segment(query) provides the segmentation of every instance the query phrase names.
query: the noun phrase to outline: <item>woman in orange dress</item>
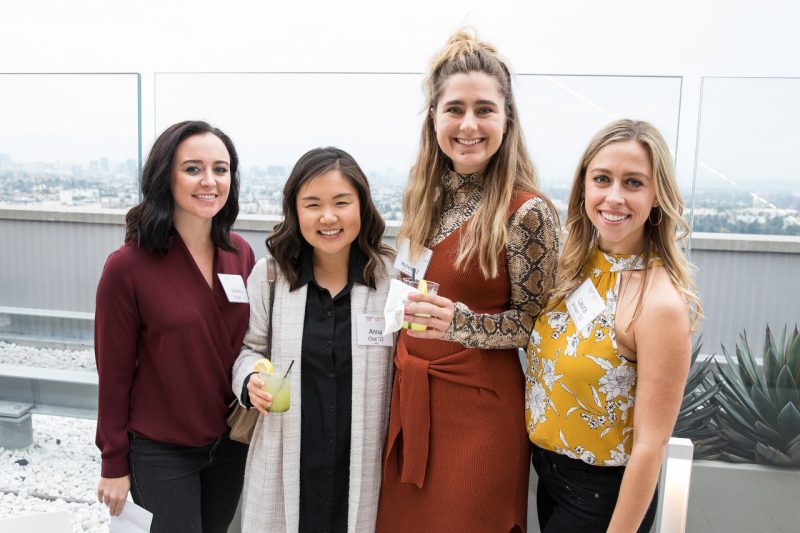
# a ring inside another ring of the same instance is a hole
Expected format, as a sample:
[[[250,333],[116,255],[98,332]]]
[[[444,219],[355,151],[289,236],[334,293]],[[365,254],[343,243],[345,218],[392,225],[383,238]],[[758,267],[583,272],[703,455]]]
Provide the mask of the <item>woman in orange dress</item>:
[[[416,263],[427,246],[433,253],[423,278],[439,283],[438,295],[411,294],[406,315],[425,314],[412,320],[427,327],[426,332],[401,331],[395,361],[396,368],[377,527],[378,532],[436,531],[505,532],[526,530],[529,447],[521,420],[524,413],[524,379],[516,349],[524,345],[554,279],[558,248],[558,227],[553,206],[538,190],[536,177],[522,137],[508,67],[491,45],[466,32],[458,32],[433,61],[426,82],[428,112],[424,120],[419,153],[404,196],[404,221],[397,239],[402,253],[408,243],[408,261]]]

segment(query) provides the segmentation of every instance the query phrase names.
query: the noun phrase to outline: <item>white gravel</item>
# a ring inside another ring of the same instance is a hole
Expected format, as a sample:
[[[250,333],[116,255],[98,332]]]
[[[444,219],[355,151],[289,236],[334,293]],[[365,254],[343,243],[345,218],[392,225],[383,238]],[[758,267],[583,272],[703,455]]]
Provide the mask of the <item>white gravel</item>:
[[[95,360],[93,350],[70,350],[46,348],[38,348],[4,342],[0,342],[0,364],[41,367],[55,369],[78,371],[96,372]]]
[[[70,513],[74,533],[87,532],[108,533],[108,509],[96,501],[96,488],[100,471],[100,453],[94,444],[96,421],[34,414],[32,418],[35,442],[27,448],[11,450],[0,447],[0,519],[45,512],[66,511]],[[0,364],[30,366],[77,371],[96,372],[93,351],[38,348],[0,342]]]
[[[13,450],[0,448],[0,519],[36,513],[65,510],[70,511],[74,532],[108,532],[108,509],[96,501],[96,486],[100,470],[100,454],[94,443],[96,421],[43,415],[33,415],[34,443],[26,448]]]

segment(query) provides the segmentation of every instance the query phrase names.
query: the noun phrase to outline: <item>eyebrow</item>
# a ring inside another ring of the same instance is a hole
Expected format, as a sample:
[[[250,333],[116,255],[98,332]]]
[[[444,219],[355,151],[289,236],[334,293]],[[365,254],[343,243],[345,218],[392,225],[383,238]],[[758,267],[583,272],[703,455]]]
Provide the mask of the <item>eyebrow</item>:
[[[194,159],[196,160],[186,160],[182,162],[181,161],[181,165],[189,163],[199,164],[203,164],[203,160],[198,160]],[[218,160],[213,163],[214,164],[223,164],[230,165],[229,161],[222,160]]]
[[[497,103],[491,100],[486,99],[476,100],[475,105],[491,105],[497,107],[498,105]],[[442,105],[464,105],[464,101],[456,99],[454,100],[450,100],[443,103]]]
[[[351,197],[354,195],[351,193],[341,193],[334,195],[333,199],[338,199],[346,197]],[[305,196],[301,198],[300,199],[304,201],[315,200],[320,200],[320,198],[316,196],[311,195],[309,196]]]
[[[589,169],[589,173],[600,172],[611,174],[612,172],[608,169],[601,167],[593,167]],[[625,177],[633,176],[637,176],[644,177],[650,179],[650,177],[648,174],[637,172],[629,172],[622,175]]]

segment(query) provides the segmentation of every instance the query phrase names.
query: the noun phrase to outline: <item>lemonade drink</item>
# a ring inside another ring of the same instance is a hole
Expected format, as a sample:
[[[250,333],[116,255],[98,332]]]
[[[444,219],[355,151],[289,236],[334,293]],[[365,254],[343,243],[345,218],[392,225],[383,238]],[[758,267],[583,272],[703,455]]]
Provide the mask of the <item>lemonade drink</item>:
[[[262,389],[272,395],[272,404],[266,411],[276,413],[288,411],[290,407],[291,379],[291,374],[284,378],[284,372],[276,371],[269,373],[260,373],[259,375],[264,383]]]
[[[435,282],[424,280],[420,280],[416,281],[406,276],[401,276],[401,281],[406,284],[414,287],[422,294],[437,295],[439,285]],[[424,331],[428,328],[425,325],[413,322],[404,321],[401,327],[405,329],[409,329],[413,331]],[[421,313],[413,316],[430,317],[430,315]]]

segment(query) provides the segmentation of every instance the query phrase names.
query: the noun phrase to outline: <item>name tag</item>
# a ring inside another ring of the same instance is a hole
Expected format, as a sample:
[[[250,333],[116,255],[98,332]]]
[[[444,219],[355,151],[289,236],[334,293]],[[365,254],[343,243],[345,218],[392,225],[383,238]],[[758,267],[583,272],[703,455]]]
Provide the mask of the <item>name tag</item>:
[[[384,335],[385,321],[384,317],[380,315],[357,314],[357,328],[358,344],[364,346],[372,345],[377,346],[393,346],[393,336],[391,333]]]
[[[605,308],[605,303],[590,279],[586,279],[566,300],[566,304],[568,312],[576,326],[577,331],[581,331],[600,315]]]
[[[219,273],[218,276],[222,285],[229,302],[236,303],[248,303],[249,301],[245,283],[241,275]]]
[[[411,261],[410,252],[409,241],[405,239],[397,242],[398,249],[394,267],[401,272],[418,280],[423,279],[426,272],[433,253],[431,249],[423,248],[423,252],[420,258],[415,262]]]

